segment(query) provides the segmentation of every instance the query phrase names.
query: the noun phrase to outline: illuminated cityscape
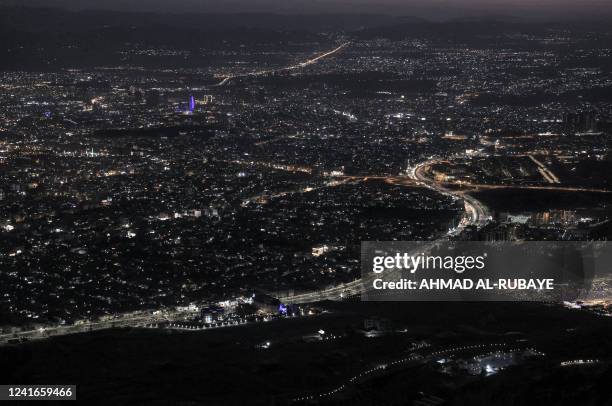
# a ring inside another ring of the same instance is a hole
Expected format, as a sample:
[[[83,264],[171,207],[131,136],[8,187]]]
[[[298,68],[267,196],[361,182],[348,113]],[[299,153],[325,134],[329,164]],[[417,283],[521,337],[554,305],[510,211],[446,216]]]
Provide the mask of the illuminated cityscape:
[[[186,404],[383,404],[430,405],[608,404],[612,399],[606,380],[611,374],[612,279],[596,277],[587,296],[562,303],[362,303],[361,245],[362,241],[580,241],[607,242],[612,234],[612,30],[607,20],[527,21],[490,17],[443,20],[368,15],[344,17],[261,15],[262,25],[251,14],[204,15],[78,11],[14,6],[0,8],[0,302],[0,359],[8,359],[1,383],[76,384],[82,402]],[[517,389],[502,403],[509,386]]]

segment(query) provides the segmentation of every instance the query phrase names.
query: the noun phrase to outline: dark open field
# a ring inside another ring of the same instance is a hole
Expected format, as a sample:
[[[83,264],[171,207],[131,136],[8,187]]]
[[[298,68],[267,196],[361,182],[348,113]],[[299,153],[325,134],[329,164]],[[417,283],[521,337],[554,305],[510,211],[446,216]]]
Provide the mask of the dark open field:
[[[502,381],[495,377],[451,380],[427,366],[417,366],[389,373],[350,388],[328,402],[342,404],[405,404],[423,390],[449,400],[451,404],[468,404],[475,399],[489,400],[485,404],[530,404],[537,399],[544,404],[571,404],[559,397],[564,391],[552,393],[546,385],[556,386],[561,378],[576,402],[578,396],[588,404],[602,405],[605,399],[612,399],[603,378],[611,374],[607,365],[582,371],[559,369],[560,360],[584,358],[605,358],[611,349],[612,321],[608,318],[598,317],[585,312],[538,304],[484,303],[342,303],[329,305],[331,314],[200,332],[170,332],[163,330],[124,329],[61,337],[0,348],[2,382],[38,384],[78,384],[77,398],[84,404],[286,404],[294,396],[325,391],[345,382],[348,377],[379,364],[406,356],[411,342],[424,339],[437,348],[468,344],[515,342],[519,339],[548,355],[532,363],[515,367],[503,372],[513,379]],[[380,338],[366,338],[357,332],[365,319],[372,316],[388,318],[396,329],[407,329],[406,333],[390,334]],[[320,329],[345,337],[323,342],[305,342],[302,337]],[[506,402],[494,394],[504,393],[511,382],[516,388]],[[273,343],[268,350],[257,349],[256,345],[266,341]]]

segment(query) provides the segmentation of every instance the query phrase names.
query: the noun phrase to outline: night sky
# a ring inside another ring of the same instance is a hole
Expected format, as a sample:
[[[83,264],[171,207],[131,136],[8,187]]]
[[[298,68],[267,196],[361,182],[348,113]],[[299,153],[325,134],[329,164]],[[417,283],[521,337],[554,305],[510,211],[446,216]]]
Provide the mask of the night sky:
[[[582,17],[607,16],[612,14],[612,2],[608,0],[438,0],[106,0],[102,2],[97,0],[0,0],[0,4],[6,4],[51,7],[62,7],[76,9],[108,9],[138,11],[205,12],[248,12],[303,13],[379,13],[409,15],[432,18],[485,15],[504,15],[525,18],[559,17],[572,19]]]

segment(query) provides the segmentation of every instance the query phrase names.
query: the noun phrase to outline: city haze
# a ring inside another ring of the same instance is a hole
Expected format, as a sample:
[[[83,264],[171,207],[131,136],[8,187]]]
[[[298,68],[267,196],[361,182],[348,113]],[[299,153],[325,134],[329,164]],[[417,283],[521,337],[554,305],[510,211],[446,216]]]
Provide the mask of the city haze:
[[[26,2],[15,0],[4,0],[0,4],[35,7],[58,7],[78,10],[97,9],[148,12],[158,11],[179,13],[192,12],[217,13],[271,13],[294,14],[333,13],[353,14],[360,13],[372,13],[390,15],[407,15],[439,20],[451,18],[482,16],[502,16],[507,18],[530,19],[561,19],[602,18],[612,14],[612,6],[609,1],[591,0],[578,2],[567,0],[435,0],[430,1],[424,0],[296,0],[229,0],[221,2],[213,0],[132,0],[126,1],[112,0],[101,2],[94,0],[30,0]]]

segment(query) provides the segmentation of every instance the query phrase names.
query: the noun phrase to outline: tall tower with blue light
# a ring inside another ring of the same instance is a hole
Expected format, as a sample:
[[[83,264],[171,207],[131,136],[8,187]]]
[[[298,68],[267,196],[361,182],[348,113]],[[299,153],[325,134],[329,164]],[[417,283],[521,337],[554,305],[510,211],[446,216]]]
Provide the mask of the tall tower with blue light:
[[[195,99],[193,95],[191,95],[189,99],[189,112],[194,112],[196,103],[195,104]]]

